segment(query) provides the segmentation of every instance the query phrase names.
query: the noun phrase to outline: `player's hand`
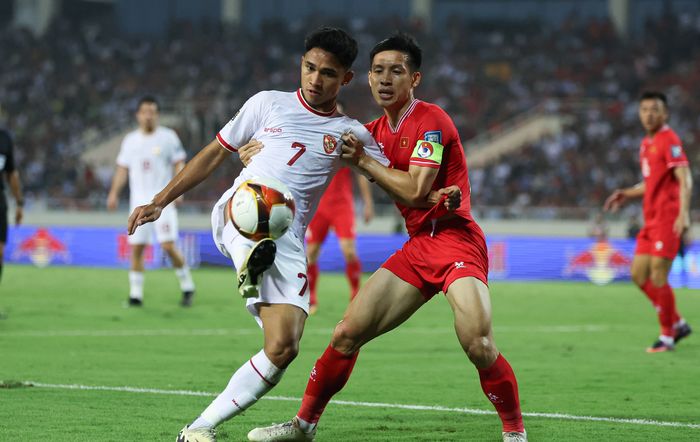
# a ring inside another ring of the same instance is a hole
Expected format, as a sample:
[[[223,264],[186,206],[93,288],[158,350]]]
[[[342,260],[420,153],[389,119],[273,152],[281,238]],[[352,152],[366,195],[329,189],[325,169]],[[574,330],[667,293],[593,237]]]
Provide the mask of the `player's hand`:
[[[238,154],[240,159],[244,166],[248,166],[252,160],[252,157],[256,155],[261,151],[264,146],[263,143],[255,139],[251,139],[248,143],[238,148]]]
[[[160,216],[163,208],[152,202],[146,205],[139,206],[132,212],[128,220],[128,234],[132,235],[138,226],[157,220]]]
[[[108,210],[112,211],[116,209],[118,206],[118,197],[116,196],[111,193],[108,195],[107,202],[107,206]]]
[[[17,206],[15,212],[15,224],[19,226],[21,224],[23,217],[23,209],[21,206]]]
[[[461,205],[461,197],[462,195],[461,190],[457,185],[453,185],[445,188],[440,188],[437,192],[438,197],[442,200],[444,196],[444,201],[443,203],[446,209],[450,211],[454,211],[458,209]]]
[[[690,226],[690,219],[688,214],[680,214],[675,221],[673,227],[673,231],[676,236],[681,237],[683,236]]]
[[[609,211],[616,212],[627,200],[627,198],[622,190],[617,189],[607,198],[605,202],[603,207],[604,211]]]
[[[363,143],[351,132],[347,132],[341,136],[341,158],[352,165],[357,165],[365,154]]]

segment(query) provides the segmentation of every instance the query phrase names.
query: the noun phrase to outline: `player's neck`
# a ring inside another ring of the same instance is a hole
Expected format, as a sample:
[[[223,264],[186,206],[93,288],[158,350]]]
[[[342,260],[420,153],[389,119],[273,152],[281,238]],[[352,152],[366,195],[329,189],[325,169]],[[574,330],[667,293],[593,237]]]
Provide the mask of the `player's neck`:
[[[404,103],[397,103],[393,106],[383,108],[388,119],[390,124],[393,128],[397,127],[398,123],[407,111],[415,99],[412,92]]]
[[[146,135],[149,135],[154,133],[157,127],[158,126],[154,126],[152,127],[141,127],[139,128],[142,133]]]

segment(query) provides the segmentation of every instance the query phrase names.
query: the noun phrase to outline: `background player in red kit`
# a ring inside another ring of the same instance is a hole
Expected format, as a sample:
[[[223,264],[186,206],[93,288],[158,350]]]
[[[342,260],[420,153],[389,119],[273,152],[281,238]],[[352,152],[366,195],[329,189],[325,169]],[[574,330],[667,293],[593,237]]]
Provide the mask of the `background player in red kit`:
[[[637,237],[637,244],[631,270],[633,280],[647,296],[657,311],[661,329],[660,338],[646,351],[659,352],[673,350],[676,343],[691,334],[691,328],[677,312],[674,293],[668,282],[668,277],[673,261],[679,250],[683,233],[688,229],[690,222],[689,213],[692,179],[687,158],[678,135],[666,124],[668,117],[667,99],[661,92],[645,92],[641,97],[639,111],[640,120],[647,134],[642,141],[640,148],[640,162],[643,181],[632,187],[615,190],[604,203],[604,210],[615,210],[629,199],[643,197],[643,207],[644,225]]]
[[[456,128],[447,114],[439,106],[414,99],[413,91],[420,83],[421,51],[412,37],[399,33],[379,43],[371,50],[369,80],[374,99],[384,110],[384,116],[366,125],[393,164],[391,169],[367,158],[355,135],[344,135],[344,157],[353,161],[362,172],[369,175],[394,198],[406,222],[409,240],[372,275],[349,305],[342,321],[336,326],[329,346],[313,367],[297,416],[287,423],[252,430],[247,437],[252,441],[313,440],[318,420],[332,396],[342,389],[349,378],[361,347],[374,338],[400,325],[438,292],[443,291],[453,311],[455,331],[461,346],[477,369],[484,393],[494,405],[503,424],[503,440],[513,442],[527,441],[521,414],[516,379],[511,367],[495,346],[491,324],[491,306],[487,283],[488,259],[484,235],[470,214],[470,189],[464,152]],[[460,206],[449,213],[442,203],[425,209],[406,207],[423,198],[433,189],[438,189],[449,184],[458,184],[463,196]]]
[[[318,208],[308,227],[306,234],[306,251],[308,266],[307,272],[310,292],[310,314],[317,312],[318,304],[316,287],[319,276],[318,260],[322,245],[330,228],[334,230],[338,239],[346,264],[346,273],[350,286],[351,300],[356,295],[359,288],[362,269],[356,250],[355,214],[353,196],[352,183],[353,171],[347,167],[339,170],[334,177],[320,200]],[[367,179],[358,174],[357,178],[358,188],[363,201],[364,221],[368,222],[373,218],[374,212],[372,195],[370,185]]]

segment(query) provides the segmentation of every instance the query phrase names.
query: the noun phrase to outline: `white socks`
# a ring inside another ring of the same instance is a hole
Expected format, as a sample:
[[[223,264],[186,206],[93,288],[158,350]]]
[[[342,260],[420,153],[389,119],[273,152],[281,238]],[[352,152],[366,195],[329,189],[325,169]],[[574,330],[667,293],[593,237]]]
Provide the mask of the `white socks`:
[[[144,277],[143,272],[139,271],[129,271],[130,294],[130,298],[142,300],[143,298],[143,293]]]
[[[241,413],[256,402],[276,385],[282,377],[285,371],[276,367],[267,357],[262,349],[234,373],[225,389],[201,414],[190,426],[190,428],[209,427],[215,427],[224,421]]]
[[[192,279],[189,267],[185,264],[183,267],[174,269],[180,284],[181,291],[185,292],[189,292],[194,291],[195,287],[194,283]]]

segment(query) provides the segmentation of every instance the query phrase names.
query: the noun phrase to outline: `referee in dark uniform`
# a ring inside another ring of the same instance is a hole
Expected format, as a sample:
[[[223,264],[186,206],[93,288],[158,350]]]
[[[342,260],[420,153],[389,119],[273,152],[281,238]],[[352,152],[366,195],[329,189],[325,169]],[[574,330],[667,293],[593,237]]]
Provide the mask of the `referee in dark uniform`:
[[[15,224],[21,224],[23,214],[24,198],[23,200],[19,174],[15,166],[13,151],[13,143],[10,134],[6,130],[0,129],[0,175],[4,175],[8,182],[11,191],[16,201]],[[5,194],[4,184],[5,180],[0,177],[0,280],[2,276],[2,265],[4,261],[4,251],[7,240],[8,222],[8,209]]]

